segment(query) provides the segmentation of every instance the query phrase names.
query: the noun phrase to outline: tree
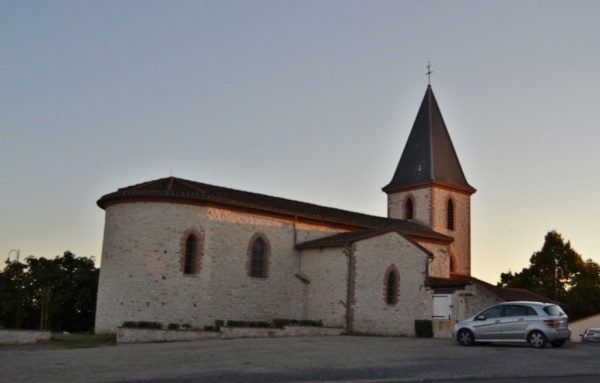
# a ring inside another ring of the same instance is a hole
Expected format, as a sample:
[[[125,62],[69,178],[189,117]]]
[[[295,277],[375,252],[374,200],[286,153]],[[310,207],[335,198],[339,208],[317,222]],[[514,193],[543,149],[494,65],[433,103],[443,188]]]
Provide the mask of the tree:
[[[557,300],[566,304],[571,320],[594,314],[600,313],[600,266],[591,260],[583,261],[582,257],[572,248],[569,241],[565,242],[560,234],[555,231],[551,231],[546,234],[544,244],[541,250],[534,253],[530,258],[530,264],[528,268],[524,268],[518,273],[501,273],[499,286],[519,288],[523,288],[548,298]],[[558,281],[562,276],[566,279],[565,283]]]
[[[87,331],[93,329],[95,316],[95,310],[99,271],[95,266],[93,258],[77,257],[67,250],[62,256],[52,259],[28,257],[23,264],[15,261],[8,263],[6,269],[0,273],[0,323],[9,328],[37,328],[58,331]]]

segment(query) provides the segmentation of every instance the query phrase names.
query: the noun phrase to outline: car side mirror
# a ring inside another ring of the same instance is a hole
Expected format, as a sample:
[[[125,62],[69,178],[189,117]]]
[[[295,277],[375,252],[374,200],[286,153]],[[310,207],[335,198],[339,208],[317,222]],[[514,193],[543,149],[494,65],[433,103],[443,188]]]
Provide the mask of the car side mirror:
[[[478,315],[476,318],[476,320],[483,321],[487,319],[485,315]]]

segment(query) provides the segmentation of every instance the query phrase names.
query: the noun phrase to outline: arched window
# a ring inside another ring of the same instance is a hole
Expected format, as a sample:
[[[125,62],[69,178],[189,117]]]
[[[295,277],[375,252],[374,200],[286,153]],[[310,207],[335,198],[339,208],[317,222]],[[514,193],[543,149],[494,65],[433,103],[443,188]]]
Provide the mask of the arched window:
[[[405,217],[408,221],[409,220],[414,218],[414,214],[413,203],[412,198],[408,198],[405,205]]]
[[[184,270],[184,274],[193,274],[195,273],[197,254],[197,240],[195,235],[192,234],[188,236],[186,241],[185,248]]]
[[[265,278],[265,261],[266,257],[265,252],[265,246],[264,242],[261,238],[257,238],[254,242],[252,246],[252,252],[250,266],[250,276],[257,278]]]
[[[386,304],[390,305],[394,305],[398,303],[399,297],[399,275],[398,271],[394,265],[391,265],[386,272],[384,281],[385,287],[384,291]]]
[[[202,231],[196,228],[189,228],[184,232],[180,238],[180,271],[185,275],[192,275],[200,273],[203,251],[203,236]]]
[[[453,201],[449,198],[447,205],[447,229],[450,230],[454,230],[455,225],[454,224],[454,205]]]
[[[246,273],[249,277],[265,279],[269,277],[269,273],[271,257],[271,249],[269,241],[265,234],[257,231],[250,240],[247,248],[246,259]]]

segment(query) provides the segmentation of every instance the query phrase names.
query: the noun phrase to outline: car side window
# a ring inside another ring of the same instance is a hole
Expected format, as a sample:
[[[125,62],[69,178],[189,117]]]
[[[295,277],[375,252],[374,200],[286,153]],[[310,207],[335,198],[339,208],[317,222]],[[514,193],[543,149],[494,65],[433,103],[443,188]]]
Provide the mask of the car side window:
[[[497,318],[501,317],[502,311],[502,307],[500,306],[496,306],[487,310],[480,314],[480,315],[485,317],[486,319],[490,319]]]
[[[526,315],[529,316],[536,316],[538,315],[536,311],[531,307],[528,307],[527,305],[526,310]]]
[[[522,316],[531,315],[529,314],[528,313],[528,309],[531,309],[527,306],[511,305],[507,305],[509,306],[506,306],[505,315],[503,315],[507,317]]]
[[[507,317],[519,316],[519,306],[515,306],[511,305],[505,307],[505,312],[504,316]]]

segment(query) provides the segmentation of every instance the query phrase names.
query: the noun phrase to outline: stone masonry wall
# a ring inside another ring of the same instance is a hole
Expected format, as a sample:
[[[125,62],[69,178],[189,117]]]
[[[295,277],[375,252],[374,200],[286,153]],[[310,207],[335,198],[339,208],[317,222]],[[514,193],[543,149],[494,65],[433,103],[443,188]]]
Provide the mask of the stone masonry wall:
[[[294,238],[300,241],[317,238],[336,232],[336,228],[319,225],[297,224],[293,221],[216,208],[172,203],[137,202],[112,205],[106,209],[105,225],[96,321],[96,332],[114,332],[125,321],[157,321],[166,324],[171,323],[188,324],[200,327],[213,324],[215,320],[265,320],[275,318],[303,319],[306,315],[306,285],[293,276],[300,270],[300,254],[294,250]],[[258,233],[269,242],[269,271],[267,279],[248,277],[247,256],[250,240]],[[201,257],[197,274],[187,275],[182,273],[182,235],[193,232],[200,236]]]
[[[425,253],[411,242],[396,233],[390,233],[358,242],[355,248],[356,268],[353,332],[387,335],[414,335],[414,319],[425,319],[430,317],[425,302],[424,287],[427,258]],[[399,272],[399,298],[397,304],[386,304],[385,285],[386,270],[393,264]]]
[[[454,272],[470,276],[471,268],[470,205],[470,196],[466,194],[455,192],[440,188],[435,188],[433,194],[433,213],[432,230],[452,237],[456,240],[450,245],[450,254],[454,262]],[[454,230],[447,230],[447,204],[450,197],[454,203]]]
[[[406,219],[405,204],[408,197],[413,198],[413,220],[414,220],[428,227],[431,227],[431,199],[431,188],[423,188],[406,191],[396,192],[388,195],[388,218]]]
[[[471,266],[470,208],[470,195],[438,187],[427,188],[404,191],[388,195],[388,217],[405,219],[405,203],[408,197],[413,198],[414,219],[440,233],[453,237],[455,241],[451,244],[449,256],[452,260],[454,267],[453,272],[470,276]],[[447,202],[450,197],[454,203],[454,230],[447,230]]]
[[[346,309],[344,305],[347,300],[347,282],[348,262],[347,258],[342,252],[342,247],[334,247],[336,248],[315,249],[303,250],[301,272],[309,278],[310,282],[307,286],[307,318],[313,320],[322,320],[325,326],[330,327],[345,327]]]
[[[434,257],[433,259],[429,264],[429,276],[434,277],[445,278],[449,278],[450,274],[450,255],[448,246],[434,243],[422,242],[419,244],[432,253]]]

